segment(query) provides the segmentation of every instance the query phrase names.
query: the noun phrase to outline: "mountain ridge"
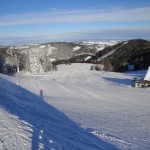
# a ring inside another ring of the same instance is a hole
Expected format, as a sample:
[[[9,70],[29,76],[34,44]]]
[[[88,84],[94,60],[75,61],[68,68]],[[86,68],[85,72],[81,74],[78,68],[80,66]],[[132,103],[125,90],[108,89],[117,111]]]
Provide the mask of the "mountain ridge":
[[[0,47],[0,72],[7,74],[14,73],[20,70],[24,70],[30,73],[32,72],[35,73],[45,72],[53,70],[53,65],[55,66],[59,64],[82,63],[93,63],[100,64],[104,66],[104,70],[111,71],[115,71],[120,72],[128,70],[128,65],[135,65],[135,70],[142,69],[146,69],[150,64],[150,41],[145,40],[141,39],[131,39],[133,40],[119,42],[117,41],[110,41],[110,44],[108,41],[104,42],[98,42],[88,41],[90,42],[85,41],[76,43],[74,42],[48,42],[44,44],[35,44],[18,46]],[[98,44],[102,44],[101,46]]]
[[[44,68],[46,63],[47,67],[48,65],[48,69],[43,69],[46,71],[50,71],[50,66],[52,66],[53,61],[57,62],[53,65],[55,65],[61,63],[65,63],[69,62],[73,63],[80,62],[84,62],[84,60],[96,54],[97,50],[93,49],[92,49],[89,47],[88,46],[73,42],[48,42],[44,44],[35,44],[10,46],[0,48],[1,61],[2,60],[3,60],[1,64],[1,70],[0,72],[7,74],[16,72],[17,68],[20,68],[17,70],[26,70],[30,72],[31,72],[32,69],[27,68],[29,59],[29,51],[37,61],[35,63],[41,64],[43,67]],[[38,68],[37,71],[35,72],[38,72]],[[31,62],[33,63],[34,62],[30,61]],[[32,58],[31,56],[30,59]],[[7,67],[6,65],[7,63]]]
[[[127,71],[128,69],[128,65],[133,65],[135,66],[135,70],[143,69],[147,69],[150,64],[150,41],[145,40],[141,39],[133,39],[131,40],[122,42],[114,46],[111,46],[106,48],[102,51],[98,52],[95,57],[91,58],[90,62],[95,62],[95,63],[104,65],[105,70],[110,71],[119,71],[117,72]],[[118,49],[111,54],[103,59],[99,59],[101,58],[106,54],[114,50],[115,48]]]

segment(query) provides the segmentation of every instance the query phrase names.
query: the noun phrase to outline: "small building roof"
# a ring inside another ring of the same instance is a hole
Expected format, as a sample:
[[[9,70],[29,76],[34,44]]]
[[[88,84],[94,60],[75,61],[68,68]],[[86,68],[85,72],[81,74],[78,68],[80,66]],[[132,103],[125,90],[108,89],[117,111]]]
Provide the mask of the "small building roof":
[[[150,67],[149,67],[144,79],[144,80],[149,81],[150,81]]]

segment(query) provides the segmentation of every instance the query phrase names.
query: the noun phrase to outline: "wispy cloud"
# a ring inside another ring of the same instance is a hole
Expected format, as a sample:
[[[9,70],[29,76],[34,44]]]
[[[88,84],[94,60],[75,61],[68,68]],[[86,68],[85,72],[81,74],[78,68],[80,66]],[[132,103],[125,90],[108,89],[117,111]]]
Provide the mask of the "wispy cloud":
[[[142,7],[140,8],[127,9],[119,8],[121,9],[103,10],[61,10],[53,9],[48,12],[39,13],[35,13],[15,14],[10,14],[2,16],[0,16],[0,26],[8,26],[26,24],[34,24],[53,23],[79,23],[83,22],[102,21],[146,21],[150,21],[150,7]]]
[[[141,38],[150,39],[150,27],[146,27],[148,28],[124,28],[116,29],[118,28],[108,29],[104,29],[90,30],[75,32],[71,32],[60,34],[55,34],[48,36],[47,35],[47,39],[49,37],[50,40],[80,40],[87,39],[85,40],[96,39],[124,39]],[[46,36],[42,36],[45,37],[46,39]]]

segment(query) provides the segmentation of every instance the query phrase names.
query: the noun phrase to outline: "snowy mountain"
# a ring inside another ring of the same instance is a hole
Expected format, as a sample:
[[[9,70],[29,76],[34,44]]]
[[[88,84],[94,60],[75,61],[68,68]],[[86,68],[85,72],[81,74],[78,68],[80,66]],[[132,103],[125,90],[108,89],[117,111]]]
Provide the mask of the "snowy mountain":
[[[0,48],[0,55],[4,62],[1,66],[1,72],[8,74],[9,74],[9,72],[14,72],[10,70],[25,70],[30,73],[40,73],[49,71],[53,69],[53,65],[55,69],[55,64],[52,64],[55,61],[68,60],[73,58],[76,57],[76,61],[75,59],[72,59],[76,62],[83,62],[86,57],[92,56],[97,53],[95,51],[85,46],[73,43],[59,42],[52,42],[50,43],[42,44],[38,45],[34,44],[18,46],[11,46],[3,48]],[[6,65],[7,63],[8,67]]]
[[[100,51],[109,46],[112,46],[117,44],[121,42],[118,41],[80,41],[82,42],[77,42],[78,44],[87,46],[88,47],[91,49],[95,50],[96,52]]]
[[[12,74],[17,71],[21,70],[25,70],[30,73],[40,73],[49,71],[53,69],[53,65],[56,65],[62,63],[79,63],[88,61],[91,58],[95,55],[97,51],[101,50],[105,47],[118,43],[117,41],[97,42],[90,42],[84,41],[82,42],[71,43],[63,42],[51,42],[44,44],[29,44],[8,46],[4,46],[0,48],[1,61],[1,63],[3,59],[4,61],[3,65],[2,63],[0,69],[2,73],[8,74]]]
[[[30,50],[37,53],[39,57],[43,57],[44,55],[52,57],[50,58],[52,59],[56,59],[60,60],[64,59],[68,59],[74,56],[82,54],[88,54],[90,53],[95,54],[96,52],[84,46],[80,46],[80,45],[74,43],[58,42],[50,42],[52,43],[43,44],[35,46],[30,46],[30,48],[26,48],[20,49],[22,53],[26,53],[24,52],[29,49]]]
[[[81,64],[63,65],[58,65],[58,71],[46,73],[42,75],[35,74],[22,76],[18,74],[12,77],[0,74],[0,150],[42,150],[42,149],[46,150],[50,149],[57,150],[126,150],[141,150],[150,149],[150,143],[149,139],[150,135],[150,128],[149,124],[150,118],[150,103],[149,99],[150,95],[150,88],[143,89],[133,88],[131,86],[131,79],[134,77],[140,78],[145,76],[146,70],[141,71],[124,73],[104,72],[90,71],[90,64]]]
[[[135,39],[133,40],[125,41],[121,42],[115,41],[99,42],[85,41],[73,43],[61,42],[51,42],[44,44],[34,44],[18,46],[14,46],[4,47],[0,48],[0,72],[7,74],[12,74],[19,71],[24,70],[29,73],[42,73],[47,72],[53,70],[57,70],[55,66],[59,64],[82,63],[95,63],[103,65],[104,70],[113,71],[127,71],[129,65],[135,65],[135,69],[146,69],[150,64],[149,52],[150,50],[150,42],[145,40],[139,39]]]
[[[104,65],[104,69],[108,71],[120,71],[118,72],[127,71],[128,69],[128,65],[134,65],[135,70],[146,69],[150,66],[150,41],[145,40],[141,39],[134,39],[132,40],[121,42],[120,43],[113,46],[107,47],[101,51],[99,51],[96,55],[91,58],[91,62],[96,62],[96,63]]]

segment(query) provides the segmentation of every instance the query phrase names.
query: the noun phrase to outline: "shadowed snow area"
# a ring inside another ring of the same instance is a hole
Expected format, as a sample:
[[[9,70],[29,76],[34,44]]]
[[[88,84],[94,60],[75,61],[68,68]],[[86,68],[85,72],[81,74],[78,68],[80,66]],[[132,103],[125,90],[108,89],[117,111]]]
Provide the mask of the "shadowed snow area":
[[[34,150],[43,149],[104,149],[111,149],[109,148],[117,149],[106,142],[104,142],[85,130],[80,128],[77,124],[72,121],[64,114],[45,102],[43,99],[18,86],[15,85],[1,78],[0,81],[1,81],[0,102],[1,109],[0,114],[1,118],[0,123],[0,149],[30,149]]]
[[[34,150],[43,149],[53,149],[57,150],[61,149],[65,150],[80,149],[85,150],[104,149],[108,150],[117,149],[132,149],[134,150],[139,149],[141,150],[150,149],[150,98],[150,88],[137,89],[129,86],[132,84],[131,79],[134,77],[138,77],[143,78],[146,71],[123,73],[104,72],[90,71],[90,64],[73,64],[71,65],[59,65],[57,71],[41,75],[17,75],[14,77],[9,77],[4,75],[0,75],[0,149],[23,149],[21,150],[30,149]]]

